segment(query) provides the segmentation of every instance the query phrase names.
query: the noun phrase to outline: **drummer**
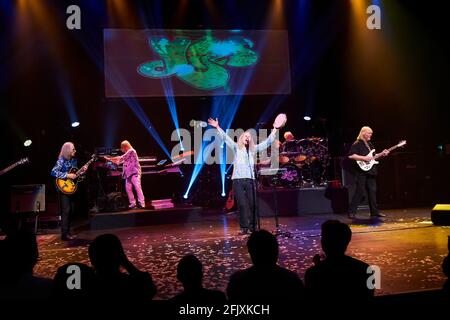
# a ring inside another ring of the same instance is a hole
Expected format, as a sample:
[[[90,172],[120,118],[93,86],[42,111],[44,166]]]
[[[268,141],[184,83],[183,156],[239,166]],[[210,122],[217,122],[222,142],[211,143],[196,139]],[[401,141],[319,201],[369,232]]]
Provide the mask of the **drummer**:
[[[286,131],[283,136],[285,140],[282,144],[281,147],[280,151],[283,152],[296,152],[297,150],[296,141],[294,136],[291,131]]]

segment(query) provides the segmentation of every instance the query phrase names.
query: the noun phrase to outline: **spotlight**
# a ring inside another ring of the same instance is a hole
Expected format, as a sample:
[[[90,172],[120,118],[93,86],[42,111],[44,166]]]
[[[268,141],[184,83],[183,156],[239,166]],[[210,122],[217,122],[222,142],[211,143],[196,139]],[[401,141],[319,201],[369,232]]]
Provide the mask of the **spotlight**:
[[[184,199],[187,199],[188,197],[187,193],[186,195],[185,193],[183,196]]]
[[[77,121],[73,122],[72,122],[71,126],[74,128],[79,126],[81,124]]]
[[[310,121],[311,119],[311,117],[309,116],[305,116],[302,118],[306,121]]]
[[[180,149],[181,151],[185,151],[185,150],[184,146],[181,146]]]
[[[222,197],[225,197],[226,195],[225,191],[224,193],[223,191],[221,194]]]
[[[24,145],[25,147],[29,147],[32,143],[32,140],[28,139],[24,141]]]

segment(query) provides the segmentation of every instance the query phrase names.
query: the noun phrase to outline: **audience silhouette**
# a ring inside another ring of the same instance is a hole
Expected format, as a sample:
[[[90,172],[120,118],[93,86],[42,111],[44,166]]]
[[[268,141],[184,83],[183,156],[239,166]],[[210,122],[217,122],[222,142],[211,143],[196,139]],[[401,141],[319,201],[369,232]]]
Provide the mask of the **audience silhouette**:
[[[104,234],[97,237],[89,246],[89,255],[91,263],[94,268],[97,277],[98,291],[99,297],[104,300],[131,299],[133,300],[138,299],[149,300],[153,298],[157,291],[150,274],[146,272],[139,271],[128,259],[123,249],[121,242],[118,237],[112,234]],[[121,272],[120,267],[125,269],[128,274]]]
[[[374,294],[374,290],[368,288],[367,281],[370,275],[367,272],[369,265],[361,261],[346,255],[344,255],[351,240],[352,234],[350,227],[346,224],[342,223],[337,220],[328,220],[322,224],[321,239],[322,249],[327,257],[322,261],[315,260],[316,265],[309,268],[305,274],[305,284],[309,298],[315,302],[319,301],[328,303],[339,302],[347,303],[360,301],[362,302],[369,301]]]
[[[277,264],[279,252],[278,242],[275,236],[265,230],[260,230],[252,233],[249,238],[247,244],[249,254],[253,264],[254,265],[244,270],[238,271],[231,276],[228,284],[227,291],[228,299],[232,302],[247,302],[260,303],[283,302],[301,302],[304,295],[304,288],[303,283],[296,273],[281,267]]]
[[[443,290],[444,294],[448,297],[450,297],[450,236],[448,236],[448,254],[444,259],[442,264],[442,268],[443,272],[447,278],[446,282],[444,283]]]
[[[38,247],[35,234],[29,231],[19,230],[8,235],[1,245],[2,255],[0,282],[0,300],[14,300],[31,301],[48,300],[50,297],[53,280],[34,276],[33,271],[39,257]]]
[[[314,306],[318,303],[328,305],[353,303],[359,306],[373,301],[374,289],[370,287],[368,264],[345,254],[352,237],[352,231],[348,225],[337,220],[328,220],[322,224],[321,245],[326,257],[322,260],[318,254],[313,257],[314,265],[305,272],[305,286],[297,274],[278,265],[279,245],[276,237],[266,230],[254,231],[246,243],[253,266],[246,269],[235,272],[230,278],[226,291],[230,303],[286,303],[298,310],[305,301]],[[150,274],[139,270],[129,261],[118,237],[112,234],[104,234],[97,237],[91,244],[88,251],[92,267],[82,263],[68,263],[59,267],[53,280],[37,277],[33,273],[39,254],[36,236],[30,231],[20,230],[8,235],[5,240],[0,241],[0,301],[45,301],[50,299],[70,303],[74,301],[93,302],[118,300],[149,301],[155,296],[157,290]],[[177,279],[182,283],[184,290],[169,301],[178,305],[190,304],[221,305],[228,303],[224,292],[203,288],[203,265],[197,257],[191,254],[180,259],[177,268]],[[412,301],[429,301],[436,304],[442,293],[446,302],[450,296],[450,279],[447,279],[443,287],[438,293],[402,295],[379,300],[379,305],[394,303],[406,305]],[[442,265],[443,274],[450,278],[450,236],[448,240],[449,253],[444,259]],[[79,278],[74,278],[74,270],[79,273]]]
[[[172,298],[171,301],[177,304],[192,303],[219,304],[224,304],[227,302],[225,294],[220,291],[203,288],[202,282],[203,278],[203,267],[201,262],[193,255],[186,255],[179,261],[177,268],[177,279],[183,284],[184,291]]]
[[[91,301],[93,299],[97,297],[97,286],[95,273],[93,268],[85,264],[79,263],[68,263],[60,267],[59,267],[53,280],[53,299],[60,300],[66,302],[71,302],[75,300]]]

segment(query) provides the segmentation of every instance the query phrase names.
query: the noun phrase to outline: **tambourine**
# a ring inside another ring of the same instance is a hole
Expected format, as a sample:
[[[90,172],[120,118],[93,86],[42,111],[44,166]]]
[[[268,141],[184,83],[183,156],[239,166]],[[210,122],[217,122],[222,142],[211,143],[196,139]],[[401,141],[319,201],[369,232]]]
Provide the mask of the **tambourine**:
[[[286,114],[282,113],[276,117],[274,121],[273,126],[278,129],[282,127],[286,124],[287,120],[287,118]]]

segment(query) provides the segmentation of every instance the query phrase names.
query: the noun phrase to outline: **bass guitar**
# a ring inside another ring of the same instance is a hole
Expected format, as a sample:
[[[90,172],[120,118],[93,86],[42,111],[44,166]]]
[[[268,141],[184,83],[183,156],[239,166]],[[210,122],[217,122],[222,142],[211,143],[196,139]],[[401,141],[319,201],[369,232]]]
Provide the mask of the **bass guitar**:
[[[55,180],[56,186],[62,193],[70,195],[76,192],[78,185],[78,183],[82,181],[84,178],[83,174],[85,173],[91,163],[95,161],[97,158],[94,154],[91,159],[81,168],[80,169],[76,168],[71,168],[68,173],[72,173],[76,175],[75,179],[64,178],[66,179],[56,178]]]
[[[381,153],[374,155],[375,149],[372,149],[367,155],[374,158],[372,160],[368,162],[364,161],[356,161],[359,167],[364,171],[369,171],[374,165],[380,163],[376,160],[382,156],[383,156],[383,153]],[[400,147],[402,147],[406,144],[406,140],[402,140],[397,144],[388,149],[386,149],[390,152]]]
[[[28,158],[24,158],[7,167],[0,171],[0,176],[6,173],[11,170],[17,166],[30,162]]]

